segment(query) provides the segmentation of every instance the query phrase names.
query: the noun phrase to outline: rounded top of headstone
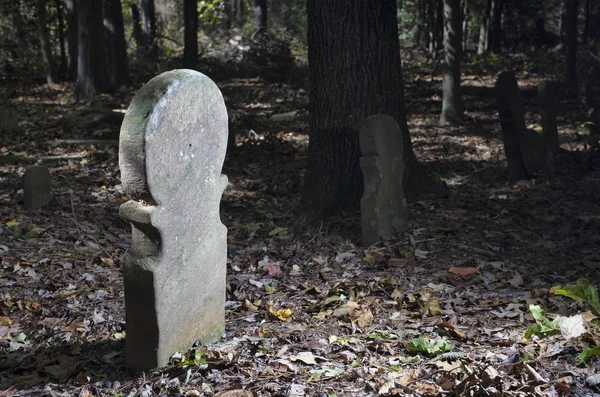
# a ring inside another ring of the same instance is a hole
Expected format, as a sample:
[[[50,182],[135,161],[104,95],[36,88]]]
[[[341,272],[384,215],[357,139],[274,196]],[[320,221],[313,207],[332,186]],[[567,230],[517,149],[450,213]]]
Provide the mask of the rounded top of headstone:
[[[136,93],[122,123],[120,134],[119,151],[119,163],[124,191],[134,200],[144,200],[151,204],[159,202],[169,195],[178,195],[179,186],[189,190],[196,190],[209,183],[220,174],[226,151],[228,120],[226,108],[220,91],[213,81],[201,73],[191,70],[182,69],[165,72],[153,78]]]

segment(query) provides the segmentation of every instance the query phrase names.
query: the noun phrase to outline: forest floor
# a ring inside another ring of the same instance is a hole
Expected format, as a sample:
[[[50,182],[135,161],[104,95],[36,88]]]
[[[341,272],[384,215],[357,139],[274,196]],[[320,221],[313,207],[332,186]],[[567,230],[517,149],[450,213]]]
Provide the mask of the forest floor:
[[[385,245],[360,248],[360,213],[348,213],[310,225],[298,224],[294,210],[298,203],[306,160],[308,95],[302,79],[292,83],[268,83],[260,79],[227,79],[217,82],[225,95],[237,149],[228,155],[224,170],[230,181],[222,200],[221,217],[228,230],[226,333],[220,342],[181,353],[167,367],[139,376],[130,376],[125,369],[125,321],[121,263],[130,243],[130,225],[118,217],[118,206],[127,200],[119,181],[116,136],[104,136],[106,144],[76,139],[99,139],[96,133],[64,127],[64,115],[85,105],[72,102],[69,85],[22,87],[10,100],[19,107],[21,134],[1,138],[0,155],[18,155],[0,166],[0,396],[291,396],[426,396],[447,395],[516,396],[591,395],[597,392],[599,361],[590,350],[578,359],[578,354],[600,345],[595,286],[600,283],[600,158],[596,139],[577,135],[582,114],[575,101],[562,101],[558,119],[562,148],[555,175],[517,183],[508,182],[493,92],[496,74],[506,66],[490,60],[470,63],[464,81],[467,122],[455,128],[439,128],[440,77],[429,73],[433,65],[409,61],[405,74],[410,130],[418,159],[447,182],[449,189],[446,197],[427,197],[409,206],[409,231]],[[49,162],[55,196],[51,204],[39,210],[24,210],[19,190],[25,168],[45,156],[60,156]],[[531,91],[542,78],[551,78],[552,60],[538,61],[510,58],[525,95],[528,126],[539,129],[539,118]],[[588,296],[583,303],[555,293],[560,286],[575,285],[581,277],[591,281],[577,284]],[[108,99],[126,109],[139,83]]]

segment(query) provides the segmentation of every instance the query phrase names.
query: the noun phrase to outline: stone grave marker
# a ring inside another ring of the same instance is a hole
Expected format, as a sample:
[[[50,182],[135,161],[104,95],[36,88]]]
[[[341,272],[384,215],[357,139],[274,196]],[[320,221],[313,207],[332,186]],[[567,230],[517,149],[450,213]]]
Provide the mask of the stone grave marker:
[[[400,127],[392,117],[387,115],[374,115],[363,120],[359,128],[361,153],[360,166],[363,174],[364,182],[364,189],[361,201],[362,244],[366,247],[378,242],[382,239],[388,239],[397,233],[406,230],[408,226],[406,201],[403,189],[403,179],[405,168],[403,156],[403,145]]]
[[[153,78],[137,92],[123,120],[120,136],[119,163],[124,190],[131,199],[120,207],[120,215],[132,224],[132,245],[123,264],[126,311],[126,350],[128,367],[134,371],[145,370],[165,365],[173,353],[184,350],[197,341],[207,344],[219,339],[224,331],[227,231],[219,216],[220,199],[227,184],[227,177],[221,174],[228,138],[228,116],[221,92],[207,76],[192,70],[172,70]]]
[[[559,89],[558,83],[544,80],[537,85],[538,97],[538,104],[540,105],[541,113],[542,134],[547,148],[553,157],[557,154],[560,146],[557,124],[557,96]]]
[[[0,132],[9,132],[9,133],[18,131],[18,113],[15,107],[11,106],[0,106]]]
[[[547,147],[544,138],[534,130],[527,130],[525,122],[525,111],[521,94],[517,81],[513,72],[502,72],[499,76],[495,86],[496,98],[509,173],[512,180],[530,179],[536,171],[544,171],[550,174],[553,170],[552,161],[553,157]]]
[[[51,186],[51,176],[48,168],[41,165],[33,165],[35,166],[28,167],[23,177],[24,205],[26,208],[33,209],[38,209],[49,204],[52,199]]]

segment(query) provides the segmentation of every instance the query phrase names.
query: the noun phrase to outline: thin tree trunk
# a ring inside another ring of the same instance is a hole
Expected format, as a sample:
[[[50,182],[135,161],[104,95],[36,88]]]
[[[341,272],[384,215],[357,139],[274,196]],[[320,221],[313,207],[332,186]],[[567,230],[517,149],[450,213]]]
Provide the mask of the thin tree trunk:
[[[428,27],[427,31],[428,39],[428,50],[430,55],[434,57],[436,50],[436,27],[435,12],[437,0],[427,0],[427,11]]]
[[[565,25],[564,23],[566,38],[565,42],[566,46],[566,55],[565,76],[567,91],[577,91],[577,72],[576,68],[577,60],[577,39],[578,35],[577,28],[577,18],[578,14],[579,0],[566,0]]]
[[[36,0],[37,23],[38,27],[38,34],[40,42],[40,46],[42,57],[46,71],[46,80],[48,84],[53,84],[57,82],[57,76],[53,58],[52,51],[47,28],[46,23],[46,0]]]
[[[460,86],[460,64],[462,56],[462,32],[461,9],[460,0],[444,0],[444,63],[442,112],[440,118],[440,124],[444,125],[457,123],[462,119],[463,109]]]
[[[195,67],[197,63],[198,47],[197,37],[198,25],[198,7],[197,9],[198,1],[196,0],[184,0],[184,24],[185,28],[184,35],[184,62],[185,66],[191,68]]]
[[[103,16],[104,34],[106,45],[105,57],[108,75],[111,87],[116,88],[129,81],[128,63],[121,0],[103,0]]]
[[[503,0],[492,0],[492,5],[491,9],[490,22],[489,39],[488,37],[489,45],[489,50],[495,54],[499,53],[501,49],[502,37],[502,20]]]
[[[142,54],[144,50],[143,49],[144,45],[143,40],[141,26],[141,20],[139,8],[136,3],[132,2],[130,6],[132,17],[132,34],[136,45],[137,53]]]
[[[243,17],[245,13],[245,0],[231,0],[232,8],[233,23],[236,25],[242,24],[243,22]]]
[[[488,41],[489,37],[490,23],[490,19],[492,4],[492,0],[485,0],[485,6],[482,17],[482,21],[480,27],[477,54],[481,55],[488,51],[489,47],[489,43]]]
[[[67,59],[65,43],[65,26],[62,5],[63,7],[62,0],[55,0],[55,4],[57,13],[58,27],[58,34],[60,57],[60,63],[59,70],[58,74],[63,78],[67,69]]]
[[[78,0],[66,0],[65,5],[68,29],[67,35],[68,45],[68,53],[69,61],[67,71],[67,79],[70,81],[75,81],[77,77],[78,42],[78,29],[77,14]]]
[[[267,4],[267,0],[254,0],[254,16],[256,27],[255,31],[253,32],[252,37],[256,37],[263,33],[267,31],[268,15]]]
[[[153,60],[157,60],[158,52],[157,34],[156,25],[156,15],[155,11],[154,0],[140,0],[140,8],[141,34],[143,45],[143,51],[146,56]]]
[[[17,41],[23,49],[27,44],[25,39],[26,35],[24,27],[24,22],[21,13],[21,1],[12,1],[7,3],[7,7],[9,7],[9,11],[12,24],[16,32],[17,36]]]
[[[435,38],[436,42],[435,45],[435,49],[436,53],[443,48],[444,32],[444,7],[443,0],[434,0],[435,8]]]
[[[470,18],[470,12],[468,4],[468,0],[462,0],[462,6],[461,4],[462,14],[462,42],[463,52],[466,52],[468,49],[469,24]]]
[[[101,93],[110,92],[112,88],[106,71],[104,53],[105,49],[97,43],[104,42],[104,34],[102,13],[103,9],[102,0],[85,0],[80,3],[78,9],[78,70],[76,88],[76,94],[79,99],[92,99],[97,95]]]

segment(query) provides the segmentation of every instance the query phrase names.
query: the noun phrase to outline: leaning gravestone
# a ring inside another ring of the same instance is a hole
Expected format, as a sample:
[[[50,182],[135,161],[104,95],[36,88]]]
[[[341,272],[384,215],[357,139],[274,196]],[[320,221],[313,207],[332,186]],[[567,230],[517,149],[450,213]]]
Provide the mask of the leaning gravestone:
[[[400,127],[392,117],[387,115],[376,115],[365,118],[359,128],[360,138],[360,146],[362,154],[360,165],[364,180],[364,189],[361,202],[362,246],[369,246],[380,241],[382,238],[386,240],[399,232],[406,230],[408,226],[406,201],[403,189],[403,179],[405,168],[403,156],[403,145]]]
[[[33,165],[35,166],[28,167],[23,177],[24,205],[26,208],[33,209],[38,209],[49,204],[52,199],[51,186],[51,176],[48,168],[40,165]]]
[[[165,365],[172,354],[185,349],[198,340],[205,344],[213,342],[222,336],[224,328],[227,232],[219,217],[220,198],[227,184],[227,177],[221,174],[227,143],[228,116],[221,92],[207,76],[192,70],[173,70],[155,77],[139,90],[126,113],[121,129],[119,159],[123,188],[131,199],[120,207],[120,215],[132,224],[132,245],[123,265],[126,309],[126,347],[128,367],[134,371],[145,370]]]

